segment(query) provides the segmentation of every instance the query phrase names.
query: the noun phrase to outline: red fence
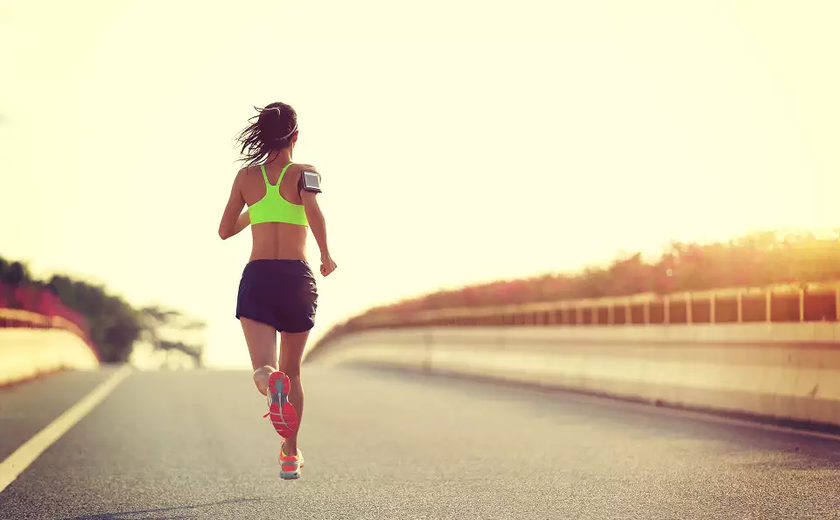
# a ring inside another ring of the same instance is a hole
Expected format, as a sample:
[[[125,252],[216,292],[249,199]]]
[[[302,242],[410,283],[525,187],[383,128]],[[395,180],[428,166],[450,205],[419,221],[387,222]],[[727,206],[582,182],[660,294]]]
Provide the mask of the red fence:
[[[0,328],[50,328],[67,330],[75,334],[85,341],[95,353],[96,351],[90,339],[89,329],[86,319],[79,313],[69,308],[62,303],[59,298],[48,289],[27,285],[14,286],[7,284],[0,283]]]

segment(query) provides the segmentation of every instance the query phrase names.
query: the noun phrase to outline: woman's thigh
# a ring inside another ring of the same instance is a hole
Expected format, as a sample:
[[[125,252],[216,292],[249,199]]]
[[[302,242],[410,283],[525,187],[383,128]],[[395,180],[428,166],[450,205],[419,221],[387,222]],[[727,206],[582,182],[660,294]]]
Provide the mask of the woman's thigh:
[[[276,336],[277,332],[273,326],[243,317],[240,320],[245,337],[254,370],[263,366],[271,366],[277,369],[277,355]]]

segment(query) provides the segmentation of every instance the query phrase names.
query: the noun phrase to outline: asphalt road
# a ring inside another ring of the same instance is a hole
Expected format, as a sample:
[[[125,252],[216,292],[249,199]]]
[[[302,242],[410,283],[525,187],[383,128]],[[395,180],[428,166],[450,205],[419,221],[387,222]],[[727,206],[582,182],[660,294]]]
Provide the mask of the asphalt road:
[[[280,442],[264,414],[264,399],[254,390],[248,372],[135,372],[122,382],[109,396],[42,454],[0,494],[0,519],[102,520],[245,519],[736,519],[840,518],[840,441],[698,419],[686,414],[603,399],[472,381],[370,369],[305,367],[306,410],[300,439],[307,461],[301,481],[280,481],[276,457]],[[95,373],[65,373],[0,391],[0,461],[112,373],[106,370]]]

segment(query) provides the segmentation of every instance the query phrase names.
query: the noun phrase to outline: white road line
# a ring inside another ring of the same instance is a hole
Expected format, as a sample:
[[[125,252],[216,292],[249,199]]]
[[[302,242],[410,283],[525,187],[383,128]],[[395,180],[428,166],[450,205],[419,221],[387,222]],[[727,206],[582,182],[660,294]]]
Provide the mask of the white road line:
[[[30,465],[50,446],[108,396],[133,371],[129,365],[124,365],[115,373],[51,423],[21,446],[0,464],[0,493],[4,490]]]

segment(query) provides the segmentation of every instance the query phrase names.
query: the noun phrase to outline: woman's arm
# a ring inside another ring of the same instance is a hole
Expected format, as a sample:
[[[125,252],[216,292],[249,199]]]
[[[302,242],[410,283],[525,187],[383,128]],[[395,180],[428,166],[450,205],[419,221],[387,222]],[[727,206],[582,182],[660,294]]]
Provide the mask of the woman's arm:
[[[300,194],[304,207],[309,225],[321,252],[321,262],[320,271],[323,276],[327,276],[338,267],[331,257],[328,247],[325,220],[317,200],[317,194],[303,189]]]
[[[233,235],[237,234],[246,228],[250,225],[250,215],[246,209],[237,219],[234,229]]]
[[[245,201],[240,188],[245,169],[240,170],[235,179],[231,191],[230,196],[224,211],[219,227],[219,236],[224,240],[233,236],[243,230],[250,222],[247,211],[240,214],[245,205]]]

